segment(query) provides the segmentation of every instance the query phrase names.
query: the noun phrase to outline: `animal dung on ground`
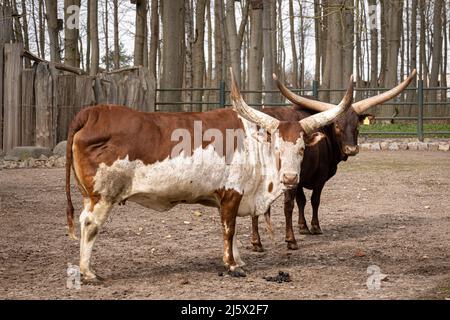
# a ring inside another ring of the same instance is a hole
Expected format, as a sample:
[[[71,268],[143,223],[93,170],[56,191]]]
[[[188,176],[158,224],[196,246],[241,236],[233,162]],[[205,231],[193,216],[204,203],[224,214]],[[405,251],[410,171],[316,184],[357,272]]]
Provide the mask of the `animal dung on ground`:
[[[268,280],[267,281],[280,283],[285,282],[291,282],[292,280],[289,274],[290,273],[282,272],[284,271],[279,271],[278,275],[274,277],[270,276],[266,276],[262,278],[266,280]]]

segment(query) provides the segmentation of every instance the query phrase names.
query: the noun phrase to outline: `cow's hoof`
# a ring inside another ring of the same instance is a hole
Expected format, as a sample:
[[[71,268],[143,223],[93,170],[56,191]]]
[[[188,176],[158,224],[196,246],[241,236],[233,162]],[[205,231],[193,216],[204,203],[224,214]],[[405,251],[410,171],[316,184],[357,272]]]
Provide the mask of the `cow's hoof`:
[[[246,274],[244,270],[243,269],[239,267],[235,267],[235,268],[229,270],[228,272],[230,276],[235,277],[246,277]]]
[[[296,243],[298,242],[292,242],[288,241],[287,244],[287,248],[290,250],[298,250],[299,248],[298,244]]]
[[[310,233],[313,235],[318,235],[323,234],[322,230],[321,230],[320,226],[311,225]]]
[[[82,278],[81,279],[83,284],[98,284],[104,281],[104,278],[101,277],[91,272],[89,272],[85,274],[82,274]]]
[[[307,226],[308,225],[299,225],[299,234],[304,235],[310,235],[311,233]]]
[[[260,252],[260,253],[265,251],[262,245],[263,244],[258,243],[260,244],[252,244],[252,250],[255,252]]]

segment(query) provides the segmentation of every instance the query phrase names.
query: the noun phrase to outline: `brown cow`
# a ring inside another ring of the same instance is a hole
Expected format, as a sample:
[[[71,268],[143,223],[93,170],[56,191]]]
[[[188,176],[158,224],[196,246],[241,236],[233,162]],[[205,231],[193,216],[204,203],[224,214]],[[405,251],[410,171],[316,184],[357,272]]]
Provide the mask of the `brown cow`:
[[[284,208],[286,223],[286,240],[288,249],[297,250],[298,246],[294,235],[292,221],[292,214],[295,200],[299,209],[299,218],[298,223],[300,234],[322,234],[318,213],[321,193],[325,183],[335,175],[339,162],[347,160],[348,156],[355,156],[358,152],[358,128],[361,121],[367,116],[363,113],[371,107],[381,104],[393,98],[406,89],[416,75],[416,70],[413,70],[410,76],[396,87],[384,93],[355,103],[345,112],[336,118],[332,124],[323,127],[319,130],[326,136],[320,142],[313,146],[306,148],[303,158],[299,184],[297,188],[285,191]],[[268,108],[262,110],[271,116],[283,121],[299,121],[321,111],[327,110],[334,107],[334,105],[312,100],[301,96],[296,95],[289,90],[274,77],[280,92],[294,105],[290,107]],[[253,216],[252,221],[252,242],[254,251],[263,251],[258,230],[258,216]],[[303,188],[313,190],[311,198],[312,214],[311,226],[309,229],[304,216],[306,199]]]

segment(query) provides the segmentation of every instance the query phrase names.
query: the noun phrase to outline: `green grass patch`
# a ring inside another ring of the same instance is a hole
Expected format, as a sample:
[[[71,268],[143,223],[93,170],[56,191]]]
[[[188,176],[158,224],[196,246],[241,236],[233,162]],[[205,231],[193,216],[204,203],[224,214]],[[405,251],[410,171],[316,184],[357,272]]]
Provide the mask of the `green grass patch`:
[[[417,135],[417,124],[411,123],[400,123],[390,124],[376,123],[369,125],[361,125],[359,129],[360,133],[366,135],[370,137],[414,137],[414,135]],[[449,138],[450,136],[450,124],[434,123],[425,123],[424,126],[425,137],[434,138]],[[406,134],[394,134],[390,135],[382,134],[384,132],[402,132]],[[449,132],[448,134],[433,134],[433,132]],[[377,132],[374,134],[364,134],[368,132]]]

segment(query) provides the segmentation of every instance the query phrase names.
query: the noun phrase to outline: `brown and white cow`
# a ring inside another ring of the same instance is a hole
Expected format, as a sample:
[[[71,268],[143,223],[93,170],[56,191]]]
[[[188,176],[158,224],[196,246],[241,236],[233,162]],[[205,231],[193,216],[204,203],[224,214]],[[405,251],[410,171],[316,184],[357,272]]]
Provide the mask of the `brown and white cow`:
[[[66,171],[67,215],[70,237],[75,238],[72,206],[70,191],[70,177],[72,168],[80,191],[83,197],[84,208],[80,216],[81,231],[80,248],[80,270],[86,280],[97,279],[90,267],[90,257],[95,240],[113,205],[128,200],[158,211],[166,211],[180,203],[196,203],[219,208],[223,229],[224,244],[223,261],[233,276],[244,276],[243,263],[239,256],[235,238],[237,216],[257,215],[264,214],[272,202],[286,190],[297,185],[305,143],[316,143],[322,136],[313,133],[322,126],[330,123],[351,105],[353,89],[352,82],[341,104],[336,107],[299,121],[281,121],[249,107],[242,98],[232,75],[231,96],[234,109],[222,109],[201,113],[146,113],[119,106],[103,105],[87,108],[77,114],[70,126],[68,135]],[[267,132],[266,139],[259,135],[260,128]]]

